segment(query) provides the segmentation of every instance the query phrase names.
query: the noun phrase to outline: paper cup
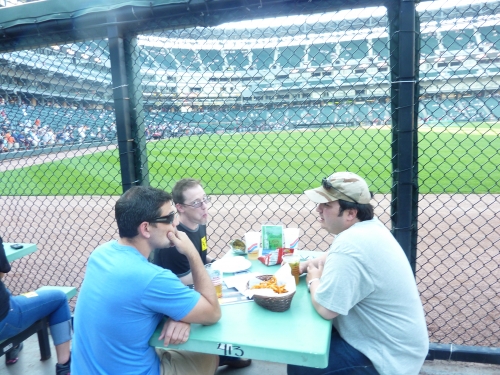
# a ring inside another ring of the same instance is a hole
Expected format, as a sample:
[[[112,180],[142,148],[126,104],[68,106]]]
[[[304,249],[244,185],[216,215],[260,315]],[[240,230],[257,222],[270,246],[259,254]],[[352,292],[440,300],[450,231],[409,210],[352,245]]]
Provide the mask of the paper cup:
[[[285,248],[299,249],[299,244],[300,230],[299,228],[285,228],[284,230],[284,234]]]
[[[261,235],[260,232],[247,232],[245,235],[245,251],[248,255],[248,259],[257,259],[260,253],[260,239]]]
[[[289,255],[283,256],[283,264],[288,264],[290,267],[291,274],[293,275],[295,280],[295,284],[298,285],[299,281],[300,271],[300,258],[298,255],[292,254],[293,255]]]

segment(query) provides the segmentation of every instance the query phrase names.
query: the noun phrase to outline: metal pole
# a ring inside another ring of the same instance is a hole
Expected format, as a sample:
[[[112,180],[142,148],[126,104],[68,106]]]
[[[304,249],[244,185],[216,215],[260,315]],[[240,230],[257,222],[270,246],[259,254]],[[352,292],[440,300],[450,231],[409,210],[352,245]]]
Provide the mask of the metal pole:
[[[411,0],[400,0],[399,5],[399,10],[396,21],[391,23],[393,27],[391,34],[398,32],[397,38],[391,36],[391,43],[398,41],[397,49],[390,48],[399,55],[395,59],[397,66],[393,67],[393,71],[392,94],[395,104],[393,113],[394,141],[393,150],[395,162],[393,173],[393,234],[404,250],[414,272],[416,261],[416,243],[412,240],[415,229],[414,221],[414,197],[416,190],[416,163],[414,159],[416,143],[414,137],[417,136],[415,119],[416,109],[415,91],[417,75],[416,70],[416,15],[415,2]],[[396,11],[392,14],[396,17]]]
[[[136,36],[127,36],[124,39],[125,63],[127,70],[128,86],[131,128],[136,144],[136,151],[134,155],[134,161],[136,178],[139,185],[149,185],[149,176],[145,130],[145,126],[142,90],[142,76],[140,70],[140,58],[139,60],[140,48],[138,45]]]
[[[133,137],[133,132],[131,126],[131,118],[129,105],[128,88],[128,82],[126,72],[125,56],[123,38],[121,31],[116,24],[117,21],[116,16],[113,12],[108,12],[108,39],[110,54],[110,59],[114,101],[115,109],[117,136],[123,192],[127,191],[131,187],[137,184],[137,180],[135,170],[135,143]]]

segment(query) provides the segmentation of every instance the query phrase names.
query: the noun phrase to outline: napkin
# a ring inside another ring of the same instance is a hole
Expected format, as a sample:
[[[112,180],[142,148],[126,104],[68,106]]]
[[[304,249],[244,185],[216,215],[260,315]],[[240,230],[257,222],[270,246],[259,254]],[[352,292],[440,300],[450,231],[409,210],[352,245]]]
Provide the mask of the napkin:
[[[295,277],[291,273],[290,265],[285,263],[274,275],[276,278],[278,286],[285,285],[285,288],[288,292],[279,294],[275,292],[271,289],[249,289],[254,285],[258,284],[263,281],[254,277],[253,277],[248,281],[249,287],[244,293],[248,298],[252,298],[255,294],[262,296],[286,296],[296,291]]]
[[[255,279],[255,277],[260,275],[262,274],[257,272],[253,272],[251,273],[245,273],[233,276],[226,277],[224,278],[224,282],[228,288],[236,288],[240,293],[244,294],[244,293],[247,289],[247,284],[250,279]]]

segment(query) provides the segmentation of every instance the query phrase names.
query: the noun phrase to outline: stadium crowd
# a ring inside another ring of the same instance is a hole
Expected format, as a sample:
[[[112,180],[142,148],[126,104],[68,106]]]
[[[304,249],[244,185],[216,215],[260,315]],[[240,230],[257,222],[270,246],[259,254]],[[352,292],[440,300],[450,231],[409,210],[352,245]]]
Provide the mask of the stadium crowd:
[[[86,116],[69,116],[66,110],[61,111],[63,116],[67,117],[67,121],[59,121],[56,107],[51,114],[49,106],[44,106],[42,110],[37,107],[22,103],[18,106],[6,104],[2,98],[0,104],[0,152],[6,152],[72,144],[99,140],[103,141],[116,138],[116,123],[109,120],[101,121],[100,126],[92,126],[97,120],[96,115],[83,112]],[[40,114],[48,111],[44,116]]]

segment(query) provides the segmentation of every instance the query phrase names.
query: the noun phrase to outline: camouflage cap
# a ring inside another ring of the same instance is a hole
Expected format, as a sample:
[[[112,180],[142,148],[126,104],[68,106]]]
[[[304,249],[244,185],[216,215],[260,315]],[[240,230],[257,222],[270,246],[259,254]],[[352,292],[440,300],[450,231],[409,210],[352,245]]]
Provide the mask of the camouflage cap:
[[[367,183],[363,178],[352,172],[337,172],[322,180],[322,186],[314,189],[306,190],[304,193],[310,200],[316,203],[325,203],[338,200],[342,200],[362,204],[370,204],[371,196]]]

